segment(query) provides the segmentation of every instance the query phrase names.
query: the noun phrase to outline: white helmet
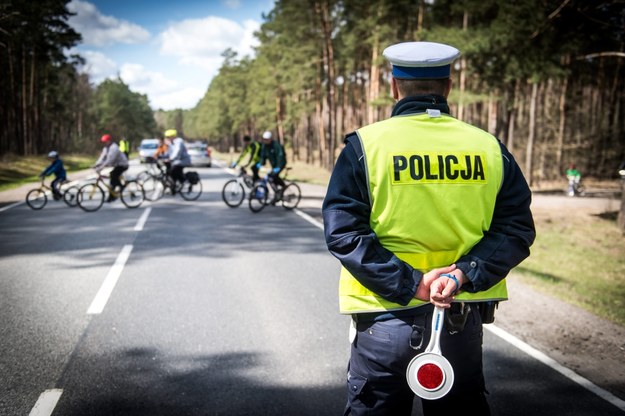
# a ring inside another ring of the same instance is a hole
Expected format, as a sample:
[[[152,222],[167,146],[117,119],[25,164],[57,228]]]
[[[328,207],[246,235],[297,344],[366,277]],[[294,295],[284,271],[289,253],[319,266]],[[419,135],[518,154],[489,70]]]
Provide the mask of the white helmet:
[[[54,158],[58,157],[58,152],[53,150],[54,151],[50,151],[47,156],[49,158]]]
[[[263,139],[271,139],[272,137],[272,133],[269,131],[265,131],[262,136]]]

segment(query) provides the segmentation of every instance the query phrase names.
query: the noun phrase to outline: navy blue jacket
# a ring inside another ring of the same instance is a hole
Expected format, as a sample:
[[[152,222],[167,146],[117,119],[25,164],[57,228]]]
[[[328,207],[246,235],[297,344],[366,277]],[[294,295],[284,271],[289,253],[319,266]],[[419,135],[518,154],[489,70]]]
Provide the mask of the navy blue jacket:
[[[62,161],[60,158],[56,158],[39,176],[48,176],[55,173],[55,177],[59,179],[66,179],[66,172]]]
[[[345,145],[336,162],[322,207],[326,242],[329,250],[364,286],[390,301],[405,305],[413,298],[423,275],[381,245],[369,224],[371,208],[368,193],[365,162],[360,142],[354,132],[345,138]],[[470,281],[463,285],[463,290],[474,292],[486,290],[507,276],[511,269],[529,256],[529,249],[535,238],[534,221],[530,210],[531,192],[519,167],[505,146],[500,142],[503,159],[503,183],[497,196],[492,223],[481,241],[455,263],[459,269],[463,271]],[[395,105],[391,116],[421,113],[428,109],[437,109],[449,115],[449,108],[443,96],[406,97]]]

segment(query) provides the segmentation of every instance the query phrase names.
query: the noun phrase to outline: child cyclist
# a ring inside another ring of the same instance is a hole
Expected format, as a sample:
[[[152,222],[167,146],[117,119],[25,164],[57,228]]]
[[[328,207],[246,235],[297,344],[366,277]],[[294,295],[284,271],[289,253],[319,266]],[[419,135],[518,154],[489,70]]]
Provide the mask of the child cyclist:
[[[58,200],[61,199],[60,187],[63,182],[67,179],[66,172],[63,162],[60,158],[58,152],[53,150],[49,152],[47,156],[51,161],[50,165],[38,176],[41,178],[43,178],[52,174],[55,174],[55,179],[52,181],[51,186],[54,200]]]

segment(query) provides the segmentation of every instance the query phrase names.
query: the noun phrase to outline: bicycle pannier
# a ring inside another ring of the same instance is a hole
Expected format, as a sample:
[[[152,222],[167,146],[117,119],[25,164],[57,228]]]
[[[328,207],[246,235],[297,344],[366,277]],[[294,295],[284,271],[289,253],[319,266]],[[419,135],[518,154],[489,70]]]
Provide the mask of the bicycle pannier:
[[[186,180],[192,184],[196,184],[199,183],[200,179],[198,173],[194,171],[189,171],[191,172],[186,172]]]

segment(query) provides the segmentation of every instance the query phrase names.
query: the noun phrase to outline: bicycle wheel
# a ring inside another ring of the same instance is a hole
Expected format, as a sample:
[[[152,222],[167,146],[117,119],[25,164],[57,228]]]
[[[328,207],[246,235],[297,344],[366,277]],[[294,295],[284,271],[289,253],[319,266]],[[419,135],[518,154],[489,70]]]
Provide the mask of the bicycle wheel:
[[[145,198],[144,192],[142,187],[140,183],[135,180],[131,180],[126,182],[122,188],[121,193],[121,200],[124,205],[128,208],[136,208],[140,206],[143,202]]]
[[[46,192],[42,189],[33,189],[27,193],[26,202],[29,207],[34,210],[39,210],[43,208],[47,203],[47,199]]]
[[[289,183],[283,191],[282,200],[282,205],[285,209],[290,210],[296,208],[299,203],[301,199],[301,191],[299,187],[296,183]]]
[[[239,182],[237,179],[231,179],[224,184],[222,191],[222,198],[225,203],[230,207],[234,208],[240,206],[244,199],[245,195],[245,190],[243,186]]]
[[[178,193],[182,196],[182,198],[188,201],[198,199],[202,192],[202,182],[200,181],[194,184],[186,180],[182,184],[182,186],[178,189]]]
[[[264,208],[267,203],[268,197],[268,190],[267,186],[261,183],[257,183],[252,189],[250,193],[249,202],[249,207],[251,211],[255,213],[260,212]]]
[[[63,199],[66,204],[71,207],[75,207],[78,203],[77,198],[78,200],[78,196],[79,188],[76,186],[70,186],[70,187],[66,189],[63,195]]]
[[[140,172],[139,172],[134,179],[143,185],[145,181],[150,180],[148,179],[152,178],[152,174],[148,171],[147,170]]]
[[[150,201],[156,201],[163,197],[165,187],[164,183],[156,177],[152,176],[145,180],[142,184],[143,189],[144,193],[146,199]]]
[[[104,202],[105,194],[102,188],[95,183],[86,184],[79,188],[77,198],[77,202],[79,207],[85,211],[90,212],[96,211],[101,208]]]

